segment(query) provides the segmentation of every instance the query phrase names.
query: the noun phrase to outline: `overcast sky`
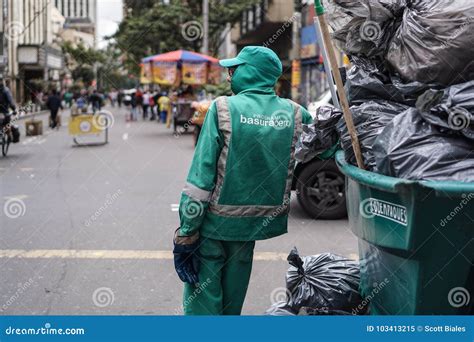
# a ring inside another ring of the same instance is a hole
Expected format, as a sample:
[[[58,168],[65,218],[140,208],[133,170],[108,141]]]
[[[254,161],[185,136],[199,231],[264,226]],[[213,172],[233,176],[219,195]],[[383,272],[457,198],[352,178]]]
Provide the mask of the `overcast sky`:
[[[97,32],[98,46],[103,48],[107,43],[103,41],[103,37],[113,34],[116,30],[120,21],[122,20],[122,0],[97,0],[98,18],[97,28]]]

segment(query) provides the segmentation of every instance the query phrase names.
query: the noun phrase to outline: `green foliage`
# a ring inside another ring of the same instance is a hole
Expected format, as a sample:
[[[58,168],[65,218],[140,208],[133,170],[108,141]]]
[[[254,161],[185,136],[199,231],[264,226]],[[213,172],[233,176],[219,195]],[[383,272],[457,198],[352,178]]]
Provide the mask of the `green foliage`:
[[[224,96],[228,96],[232,95],[231,87],[229,82],[225,81],[217,85],[204,85],[203,87],[208,94],[212,94],[215,97]]]
[[[87,66],[77,66],[72,72],[72,76],[75,81],[79,81],[83,82],[85,86],[90,86],[92,82],[94,79],[94,73],[91,67]]]
[[[105,60],[104,54],[100,51],[92,48],[88,48],[81,44],[74,46],[71,42],[65,41],[62,46],[63,53],[69,58],[73,60],[77,65],[81,67],[86,66],[92,66],[96,63],[103,63]]]
[[[130,4],[132,10],[119,26],[117,33],[111,38],[115,38],[118,47],[126,54],[127,58],[125,65],[130,72],[138,74],[141,59],[146,56],[181,49],[199,51],[202,43],[202,0],[170,0],[168,5],[160,1],[125,0]],[[211,55],[216,55],[221,42],[220,36],[228,22],[232,25],[239,21],[243,11],[253,5],[260,2],[259,0],[235,0],[229,1],[209,0],[209,46]],[[191,24],[199,29],[196,36],[187,36],[182,32]]]

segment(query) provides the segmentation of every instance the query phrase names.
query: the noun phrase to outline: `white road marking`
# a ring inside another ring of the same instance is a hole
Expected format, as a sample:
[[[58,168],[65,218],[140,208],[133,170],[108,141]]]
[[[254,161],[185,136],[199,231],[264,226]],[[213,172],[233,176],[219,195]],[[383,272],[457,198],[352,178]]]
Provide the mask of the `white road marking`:
[[[138,259],[169,260],[173,259],[173,255],[172,251],[156,250],[57,250],[18,250],[12,249],[10,250],[0,250],[0,258],[42,259],[121,259]],[[268,252],[254,252],[254,261],[286,261],[288,253]],[[358,255],[351,253],[348,258],[358,260]]]
[[[179,211],[179,204],[171,204],[171,210],[172,212],[176,212]]]
[[[17,199],[21,200],[25,199],[29,197],[29,195],[23,194],[19,195],[15,195],[7,196],[2,197],[6,200],[11,199]]]

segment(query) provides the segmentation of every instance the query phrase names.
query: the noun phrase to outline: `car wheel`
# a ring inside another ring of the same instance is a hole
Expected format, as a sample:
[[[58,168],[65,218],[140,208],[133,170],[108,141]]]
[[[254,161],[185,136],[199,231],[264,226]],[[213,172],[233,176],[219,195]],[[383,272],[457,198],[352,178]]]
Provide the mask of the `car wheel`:
[[[340,219],[346,217],[347,213],[345,197],[345,177],[339,170],[333,160],[317,160],[304,165],[296,181],[296,188],[298,201],[307,214],[316,219]]]

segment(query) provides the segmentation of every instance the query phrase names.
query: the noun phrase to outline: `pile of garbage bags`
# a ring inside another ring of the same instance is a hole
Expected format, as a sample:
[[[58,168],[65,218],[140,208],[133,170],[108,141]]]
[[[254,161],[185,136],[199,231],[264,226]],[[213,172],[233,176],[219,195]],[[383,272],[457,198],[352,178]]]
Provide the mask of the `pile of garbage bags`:
[[[418,81],[424,83],[439,83],[445,85],[460,83],[474,79],[474,61],[472,57],[474,50],[474,20],[474,5],[472,0],[431,0],[427,1],[411,0],[362,0],[358,1],[346,0],[324,0],[324,5],[327,10],[330,24],[334,32],[333,38],[339,48],[348,55],[362,57],[386,62],[389,68],[400,75],[406,81]]]
[[[283,316],[292,315],[335,315],[364,314],[366,310],[358,290],[359,286],[359,266],[358,262],[334,254],[326,253],[300,258],[296,246],[290,253],[287,259],[291,266],[288,270],[286,280],[287,297],[285,301],[276,302],[266,311],[267,315]]]
[[[329,22],[333,29],[333,40],[349,56],[352,66],[346,73],[345,87],[365,166],[367,170],[395,177],[417,180],[451,180],[474,182],[474,59],[474,43],[474,20],[474,2],[469,0],[433,0],[429,1],[401,0],[356,1],[348,0],[325,0],[329,15]],[[357,164],[345,121],[341,117],[335,127],[324,126],[326,136],[334,127],[349,164]],[[331,115],[336,119],[340,113],[337,109],[322,107],[320,111]],[[327,147],[316,140],[313,149]],[[332,135],[329,143],[337,139]],[[328,124],[335,120],[325,119]]]

